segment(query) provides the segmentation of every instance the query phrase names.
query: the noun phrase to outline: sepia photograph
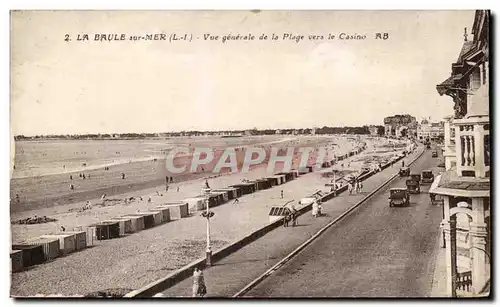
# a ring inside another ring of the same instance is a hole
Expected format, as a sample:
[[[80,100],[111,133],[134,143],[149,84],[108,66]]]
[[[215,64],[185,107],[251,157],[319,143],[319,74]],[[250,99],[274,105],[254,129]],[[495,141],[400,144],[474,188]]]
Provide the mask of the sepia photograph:
[[[329,298],[406,298],[491,299],[492,229],[490,214],[490,59],[491,11],[487,10],[31,10],[10,10],[10,227],[10,298],[41,298],[206,299]]]

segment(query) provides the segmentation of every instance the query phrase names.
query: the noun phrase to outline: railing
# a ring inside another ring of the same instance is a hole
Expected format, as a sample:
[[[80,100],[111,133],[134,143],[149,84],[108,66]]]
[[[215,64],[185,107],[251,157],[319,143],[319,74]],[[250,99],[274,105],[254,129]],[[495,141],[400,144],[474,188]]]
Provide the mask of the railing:
[[[456,285],[456,289],[459,290],[463,291],[470,292],[472,287],[472,272],[470,271],[469,271],[461,273],[457,273]]]
[[[490,155],[489,118],[485,117],[481,119],[459,119],[454,121],[455,133],[455,142],[456,154],[457,172],[459,176],[483,178],[488,177],[489,179],[490,171]]]

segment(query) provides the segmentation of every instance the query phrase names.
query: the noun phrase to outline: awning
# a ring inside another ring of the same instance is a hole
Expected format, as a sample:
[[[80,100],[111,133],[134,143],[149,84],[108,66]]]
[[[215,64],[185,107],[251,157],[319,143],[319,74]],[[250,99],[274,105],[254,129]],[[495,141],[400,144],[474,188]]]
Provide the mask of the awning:
[[[441,176],[443,175],[440,175],[436,176],[429,190],[429,193],[435,193],[435,191],[437,188],[441,179]]]
[[[448,89],[454,86],[455,82],[454,83],[454,78],[455,77],[451,76],[449,78],[444,81],[440,84],[437,85],[436,88],[438,92],[441,96],[445,94]]]

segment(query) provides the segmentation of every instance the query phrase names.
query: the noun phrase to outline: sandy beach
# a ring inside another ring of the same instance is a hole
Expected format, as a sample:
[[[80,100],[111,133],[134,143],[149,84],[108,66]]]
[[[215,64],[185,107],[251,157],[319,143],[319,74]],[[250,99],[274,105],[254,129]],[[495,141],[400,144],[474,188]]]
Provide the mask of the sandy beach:
[[[30,210],[12,210],[11,215],[11,221],[37,216],[41,217],[45,216],[56,219],[58,221],[40,224],[11,224],[12,238],[13,242],[19,242],[31,238],[60,231],[62,225],[69,230],[90,225],[94,223],[141,210],[152,208],[167,201],[177,201],[200,195],[202,186],[206,178],[215,177],[208,180],[213,188],[223,188],[240,182],[245,179],[252,180],[271,175],[267,171],[265,163],[251,169],[248,173],[224,174],[217,177],[213,173],[187,174],[177,178],[175,183],[170,185],[169,191],[165,193],[164,176],[158,174],[162,168],[143,167],[139,164],[132,163],[123,165],[128,168],[130,174],[125,180],[124,184],[117,186],[111,185],[118,180],[106,180],[105,176],[119,176],[120,171],[108,172],[102,171],[96,174],[91,173],[91,178],[85,180],[78,178],[78,182],[87,190],[76,194],[57,196],[58,191],[67,189],[66,184],[54,179],[52,185],[48,182],[43,185],[31,185],[33,190],[40,189],[47,194],[53,195],[60,198],[44,208],[42,202]],[[296,146],[302,144],[321,146],[329,143],[343,143],[341,147],[335,145],[336,151],[339,155],[347,153],[355,146],[356,142],[340,137],[315,137],[292,141],[290,145]],[[107,194],[106,199],[113,200],[114,206],[99,206],[102,201],[100,197],[103,193]],[[91,202],[93,209],[82,212],[78,212],[85,204],[87,200]],[[134,201],[125,203],[124,198],[136,197]],[[311,162],[316,161],[313,153],[310,157]],[[65,198],[70,198],[74,201],[65,202]],[[151,204],[146,200],[151,197]]]

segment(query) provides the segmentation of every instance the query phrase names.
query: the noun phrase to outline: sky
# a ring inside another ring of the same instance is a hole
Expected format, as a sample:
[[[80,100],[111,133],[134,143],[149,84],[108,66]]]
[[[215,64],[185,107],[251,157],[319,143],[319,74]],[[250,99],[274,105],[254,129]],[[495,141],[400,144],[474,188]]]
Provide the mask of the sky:
[[[464,40],[464,28],[472,28],[475,11],[161,11],[19,11],[11,14],[11,130],[14,135],[69,134],[90,133],[163,132],[189,130],[211,130],[300,128],[330,126],[382,125],[384,117],[399,114],[411,114],[419,120],[426,116],[437,121],[454,112],[451,97],[437,95],[436,86],[450,76],[452,62],[456,60]],[[191,41],[129,41],[129,36],[161,33],[193,36]],[[93,41],[95,34],[125,34],[126,41],[101,42]],[[255,41],[220,41],[223,35],[255,34]],[[338,40],[339,33],[366,35],[364,40]],[[284,33],[305,36],[303,41],[282,40]],[[279,37],[278,41],[257,39],[262,33],[270,37],[273,32]],[[219,35],[219,41],[204,41],[204,34]],[[387,40],[374,39],[377,32],[390,34]],[[89,41],[76,41],[78,35],[89,34]],[[324,35],[324,40],[309,40],[308,35]],[[332,41],[325,38],[329,33],[336,36]],[[65,42],[66,33],[72,39]]]

